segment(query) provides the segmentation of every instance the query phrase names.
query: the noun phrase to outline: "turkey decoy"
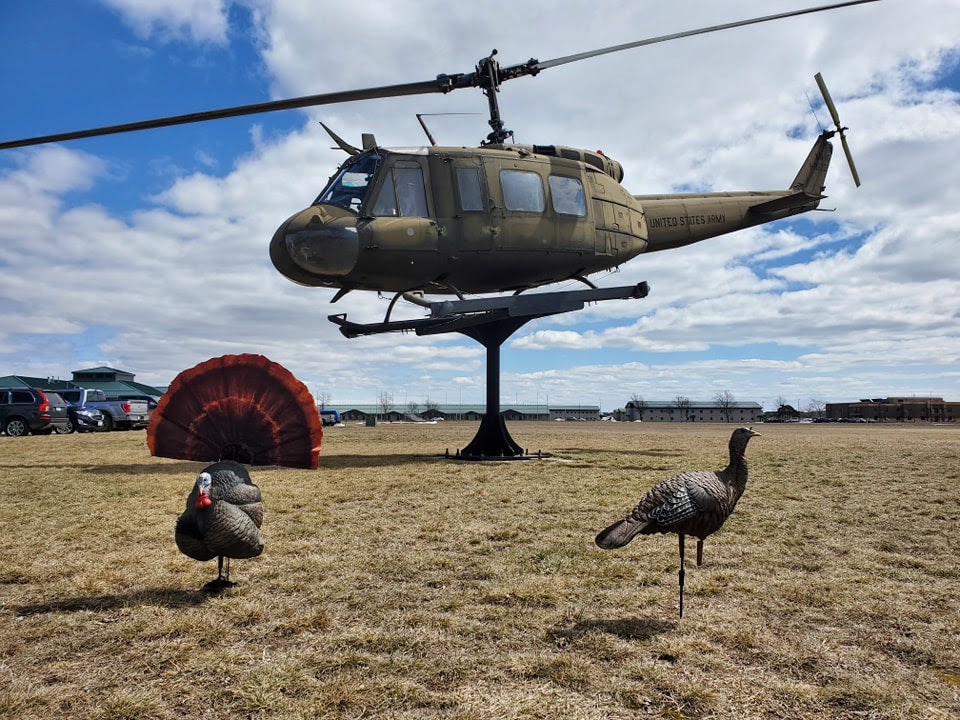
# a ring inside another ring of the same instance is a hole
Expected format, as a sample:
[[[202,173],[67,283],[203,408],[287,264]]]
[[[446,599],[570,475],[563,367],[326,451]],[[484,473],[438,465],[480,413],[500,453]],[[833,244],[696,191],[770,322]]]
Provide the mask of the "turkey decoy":
[[[186,502],[186,508],[176,522],[175,541],[180,551],[191,558],[202,561],[218,557],[218,577],[204,586],[204,591],[213,592],[235,585],[229,579],[229,558],[252,558],[261,554],[264,546],[260,529],[264,515],[260,489],[253,484],[245,467],[235,461],[221,461],[208,466],[199,474]],[[227,569],[224,575],[224,558],[227,558]]]
[[[253,558],[264,550],[260,531],[263,515],[260,489],[252,483],[245,467],[239,463],[317,469],[322,439],[322,425],[318,409],[307,387],[284,367],[259,354],[239,354],[212,358],[178,374],[153,412],[146,436],[151,455],[215,463],[201,471],[187,500],[186,509],[176,523],[175,544],[185,554],[201,561],[218,557],[218,578],[204,587],[210,592],[234,585],[229,580],[229,558]],[[227,574],[223,573],[224,558],[227,558]]]
[[[623,519],[609,526],[596,536],[596,543],[602,550],[623,547],[639,534],[677,533],[679,537],[680,570],[679,575],[679,614],[683,615],[684,553],[685,535],[697,536],[697,566],[702,563],[703,540],[720,528],[731,513],[744,490],[748,474],[745,450],[749,439],[761,434],[742,426],[733,432],[729,442],[729,464],[720,471],[696,471],[684,472],[660,482],[650,489],[631,512]]]

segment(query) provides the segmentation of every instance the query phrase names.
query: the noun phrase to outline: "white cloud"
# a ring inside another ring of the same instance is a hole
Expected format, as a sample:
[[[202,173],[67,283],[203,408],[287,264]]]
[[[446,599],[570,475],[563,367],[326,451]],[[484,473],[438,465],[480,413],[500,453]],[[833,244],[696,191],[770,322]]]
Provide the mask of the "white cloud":
[[[227,40],[227,14],[224,0],[100,0],[105,4],[116,10],[141,38],[148,38],[155,35],[164,40],[188,37],[192,42],[222,44]]]
[[[593,281],[605,286],[650,281],[648,299],[598,303],[579,312],[532,322],[504,346],[503,398],[622,404],[635,389],[651,399],[706,398],[726,388],[742,399],[789,397],[841,398],[930,391],[960,398],[960,376],[947,368],[959,360],[960,256],[955,250],[960,195],[955,166],[960,144],[960,101],[937,78],[957,64],[956,3],[927,1],[866,6],[613,55],[551,70],[504,85],[500,98],[505,120],[522,141],[602,148],[625,165],[627,189],[639,194],[680,188],[767,189],[789,185],[818,131],[803,93],[814,94],[813,72],[822,70],[837,101],[864,185],[854,190],[838,146],[823,206],[837,212],[808,214],[803,224],[755,228],[686,248],[642,257]],[[12,372],[66,375],[78,366],[105,363],[134,370],[140,380],[165,384],[180,370],[222,352],[261,351],[341,401],[372,401],[379,386],[412,396],[465,394],[463,402],[482,401],[484,349],[466,338],[405,335],[345,340],[325,316],[344,311],[357,321],[382,321],[389,299],[355,291],[331,306],[332,291],[298,287],[274,272],[266,245],[282,220],[311,201],[341,159],[315,121],[322,117],[351,142],[372,130],[385,145],[424,143],[415,112],[486,111],[479,91],[454,94],[358,103],[315,109],[300,127],[277,137],[253,122],[245,148],[224,168],[199,146],[192,167],[177,168],[161,190],[131,210],[114,208],[110,194],[120,170],[73,145],[18,152],[14,166],[0,174],[0,310],[4,311],[2,364]],[[441,72],[467,71],[495,46],[503,64],[557,57],[589,48],[754,15],[756,2],[705,4],[696,19],[668,4],[617,3],[603,13],[588,5],[545,15],[537,4],[362,3],[322,9],[314,2],[249,0],[258,37],[237,39],[259,48],[275,97],[425,80]],[[171,39],[223,45],[230,34],[228,3],[109,0],[142,38],[144,51]],[[473,144],[489,131],[483,115],[435,118],[431,124],[442,143]],[[56,273],[57,290],[41,308],[29,302],[34,266]],[[158,135],[142,141],[156,163],[170,163]],[[398,306],[393,317],[422,317],[423,309]],[[762,13],[790,9],[777,2]],[[36,354],[41,336],[50,352]]]

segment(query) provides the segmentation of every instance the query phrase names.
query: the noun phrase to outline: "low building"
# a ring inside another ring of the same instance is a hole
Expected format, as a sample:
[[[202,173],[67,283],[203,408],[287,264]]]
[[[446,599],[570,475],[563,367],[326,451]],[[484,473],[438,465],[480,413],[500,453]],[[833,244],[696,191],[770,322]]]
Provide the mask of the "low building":
[[[573,406],[551,407],[549,410],[549,420],[582,421],[600,421],[600,410],[599,406],[589,405],[577,405]]]
[[[838,420],[860,419],[869,421],[884,422],[960,422],[960,402],[946,401],[941,397],[888,397],[886,398],[862,399],[856,402],[826,403],[826,417]]]
[[[749,424],[759,422],[762,418],[762,406],[755,402],[738,402],[722,403],[715,401],[702,401],[686,400],[681,403],[677,401],[631,401],[626,404],[620,418],[625,421],[662,422],[700,422]]]
[[[385,412],[382,406],[377,404],[346,404],[328,403],[326,407],[337,408],[344,421],[364,422],[367,417],[375,417],[379,420],[388,422],[424,420],[466,420],[479,421],[487,411],[485,405],[465,404],[445,404],[433,403],[428,406],[408,405],[406,409],[392,406]],[[541,404],[518,404],[501,404],[501,414],[506,421],[587,420],[600,420],[600,407],[593,405],[586,405],[551,407]]]
[[[146,395],[160,397],[166,389],[135,382],[135,375],[129,372],[107,367],[98,367],[73,371],[73,379],[69,381],[57,379],[12,375],[0,377],[0,386],[11,387],[28,387],[51,390],[77,388],[99,389],[103,391],[108,399],[114,399],[121,395]]]

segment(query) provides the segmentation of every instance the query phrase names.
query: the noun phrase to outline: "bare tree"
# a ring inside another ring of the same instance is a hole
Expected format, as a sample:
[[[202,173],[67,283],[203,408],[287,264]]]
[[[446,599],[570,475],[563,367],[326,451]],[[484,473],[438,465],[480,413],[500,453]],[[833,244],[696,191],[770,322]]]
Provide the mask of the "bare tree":
[[[823,417],[825,413],[826,403],[821,400],[811,398],[807,407],[807,411],[815,417]]]
[[[734,396],[729,390],[725,390],[715,395],[714,399],[718,406],[727,423],[731,422],[731,415],[735,400]]]
[[[435,410],[439,409],[439,404],[431,399],[428,395],[424,401],[424,406],[427,411]]]
[[[378,409],[381,417],[387,415],[393,408],[393,395],[389,392],[385,390],[378,391],[377,402]]]
[[[675,406],[677,407],[680,413],[682,420],[686,421],[690,420],[689,413],[689,409],[691,405],[691,402],[689,398],[685,396],[677,396],[674,401]]]
[[[632,393],[629,403],[636,412],[636,417],[631,419],[636,419],[643,420],[643,413],[648,404],[643,397],[643,396],[638,393]]]
[[[317,403],[321,410],[325,409],[326,404],[330,403],[332,399],[331,393],[327,392],[318,392],[316,395]]]

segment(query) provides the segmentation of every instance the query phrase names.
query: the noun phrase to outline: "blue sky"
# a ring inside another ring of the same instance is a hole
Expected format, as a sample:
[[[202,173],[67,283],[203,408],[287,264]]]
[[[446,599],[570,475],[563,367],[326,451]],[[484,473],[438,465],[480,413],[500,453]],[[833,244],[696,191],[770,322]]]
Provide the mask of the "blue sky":
[[[960,401],[960,254],[956,251],[960,209],[960,4],[955,0],[885,1],[645,48],[560,67],[503,86],[500,99],[505,120],[520,142],[600,148],[624,164],[626,189],[638,194],[681,190],[774,190],[788,186],[819,130],[807,99],[827,126],[812,75],[821,70],[840,109],[864,187],[855,189],[837,147],[822,207],[834,209],[639,258],[593,281],[606,286],[648,281],[652,292],[645,300],[607,303],[525,325],[502,349],[504,401],[598,404],[610,411],[637,393],[649,400],[709,399],[722,390],[770,408],[782,397],[792,404],[894,395],[936,395]],[[382,100],[228,120],[0,153],[0,373],[69,378],[72,370],[104,364],[132,371],[144,382],[167,385],[180,370],[225,352],[262,352],[337,402],[374,402],[381,389],[410,401],[482,402],[484,350],[468,338],[400,335],[347,340],[325,318],[336,311],[358,320],[381,320],[389,298],[355,292],[331,306],[332,291],[295,286],[274,271],[267,256],[268,239],[286,217],[309,204],[342,159],[318,125],[321,120],[355,143],[368,131],[389,147],[424,143],[415,112],[482,113],[435,118],[431,126],[440,144],[473,145],[486,134],[484,97],[463,91],[446,96]],[[804,7],[795,1],[549,3],[494,1],[481,6],[436,1],[341,3],[253,0],[117,0],[65,2],[13,0],[0,5],[0,139],[9,139],[308,94],[430,79],[439,73],[465,72],[496,46],[503,64],[554,57],[660,34]]]

